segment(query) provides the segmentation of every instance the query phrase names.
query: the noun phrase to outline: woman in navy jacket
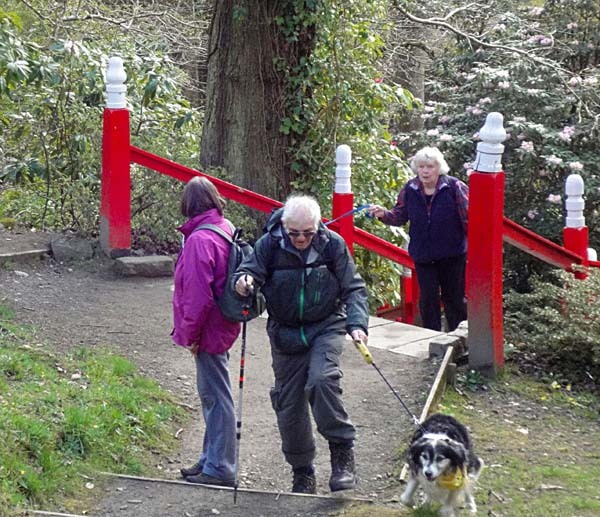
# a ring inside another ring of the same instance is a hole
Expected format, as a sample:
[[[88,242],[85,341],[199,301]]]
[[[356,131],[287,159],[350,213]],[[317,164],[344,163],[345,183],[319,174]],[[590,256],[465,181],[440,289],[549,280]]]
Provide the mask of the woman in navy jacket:
[[[460,322],[467,319],[465,296],[465,273],[467,238],[468,191],[467,184],[447,174],[450,168],[437,147],[424,147],[410,161],[410,166],[417,176],[406,183],[399,193],[396,204],[390,211],[378,205],[370,206],[369,213],[388,225],[401,226],[409,222],[409,253],[415,264],[420,293],[419,307],[424,328],[441,331],[440,291],[449,332],[454,330]]]

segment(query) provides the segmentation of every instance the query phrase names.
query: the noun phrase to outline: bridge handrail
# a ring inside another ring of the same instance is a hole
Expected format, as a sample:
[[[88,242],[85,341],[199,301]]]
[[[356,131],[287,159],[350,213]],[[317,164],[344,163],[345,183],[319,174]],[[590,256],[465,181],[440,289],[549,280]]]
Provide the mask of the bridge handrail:
[[[130,160],[135,163],[169,176],[181,181],[186,182],[195,176],[204,176],[211,180],[224,197],[267,213],[271,212],[272,209],[282,207],[282,203],[262,195],[209,175],[138,148],[134,146],[130,146]]]
[[[181,181],[186,182],[195,176],[204,176],[211,180],[224,197],[261,211],[268,213],[274,208],[282,207],[282,203],[215,177],[153,154],[134,146],[130,146],[130,161],[169,176]],[[355,242],[360,245],[391,260],[414,270],[414,263],[405,250],[387,241],[358,228],[354,228]],[[332,228],[336,228],[339,224],[333,223]],[[327,222],[326,217],[322,221]]]
[[[185,182],[197,175],[204,176],[211,180],[224,197],[261,211],[267,213],[282,206],[280,202],[207,174],[153,154],[137,147],[130,146],[130,160],[135,163]],[[573,265],[584,265],[585,261],[583,257],[551,241],[520,225],[505,216],[503,222],[503,241],[549,264],[562,269],[571,270]],[[359,245],[386,258],[414,270],[414,263],[407,251],[383,239],[361,229],[354,227],[354,242]],[[590,267],[600,267],[600,261],[587,261]],[[332,228],[336,228],[338,223],[333,223]]]
[[[503,240],[508,243],[529,254],[549,264],[562,269],[571,270],[573,265],[584,265],[584,258],[577,254],[521,226],[505,216],[503,222]]]

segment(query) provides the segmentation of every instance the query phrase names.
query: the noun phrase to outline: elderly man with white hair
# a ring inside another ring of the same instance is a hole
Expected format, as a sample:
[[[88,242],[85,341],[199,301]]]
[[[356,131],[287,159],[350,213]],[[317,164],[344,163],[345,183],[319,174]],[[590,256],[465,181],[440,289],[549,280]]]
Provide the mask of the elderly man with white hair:
[[[266,232],[256,243],[253,253],[243,261],[236,273],[236,291],[241,295],[247,295],[254,285],[259,285],[265,297],[268,314],[267,330],[270,340],[275,384],[270,393],[282,441],[282,450],[293,471],[293,493],[316,493],[316,479],[314,465],[316,450],[310,415],[311,409],[319,432],[329,443],[332,470],[328,485],[332,491],[355,488],[356,480],[353,447],[356,432],[342,401],[340,360],[347,332],[354,340],[367,341],[368,317],[367,290],[343,239],[322,224],[320,207],[312,197],[293,194],[283,207],[272,214],[266,225]]]

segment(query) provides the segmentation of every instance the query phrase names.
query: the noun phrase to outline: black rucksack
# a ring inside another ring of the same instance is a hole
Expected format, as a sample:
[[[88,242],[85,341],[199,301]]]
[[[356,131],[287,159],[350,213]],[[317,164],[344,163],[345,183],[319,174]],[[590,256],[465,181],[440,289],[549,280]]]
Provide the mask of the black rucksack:
[[[244,258],[253,251],[252,246],[246,241],[241,238],[242,228],[234,228],[233,238],[231,237],[223,230],[217,226],[212,224],[201,224],[194,231],[202,229],[213,231],[230,243],[231,249],[228,261],[227,278],[224,290],[221,296],[217,299],[217,303],[223,315],[228,319],[232,321],[247,321],[257,317],[264,311],[265,303],[262,293],[256,288],[253,294],[248,296],[241,296],[235,291],[234,280],[234,274]]]

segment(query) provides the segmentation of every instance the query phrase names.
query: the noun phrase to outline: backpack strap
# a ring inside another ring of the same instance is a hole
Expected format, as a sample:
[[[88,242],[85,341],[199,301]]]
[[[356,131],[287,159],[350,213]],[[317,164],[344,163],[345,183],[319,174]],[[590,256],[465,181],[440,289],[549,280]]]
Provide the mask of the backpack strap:
[[[217,226],[216,225],[207,223],[208,224],[202,224],[195,228],[193,232],[204,229],[210,230],[219,235],[224,239],[231,244],[233,243],[233,238],[227,234],[224,230]],[[226,221],[232,226],[232,229],[234,229],[232,224],[230,221]]]

